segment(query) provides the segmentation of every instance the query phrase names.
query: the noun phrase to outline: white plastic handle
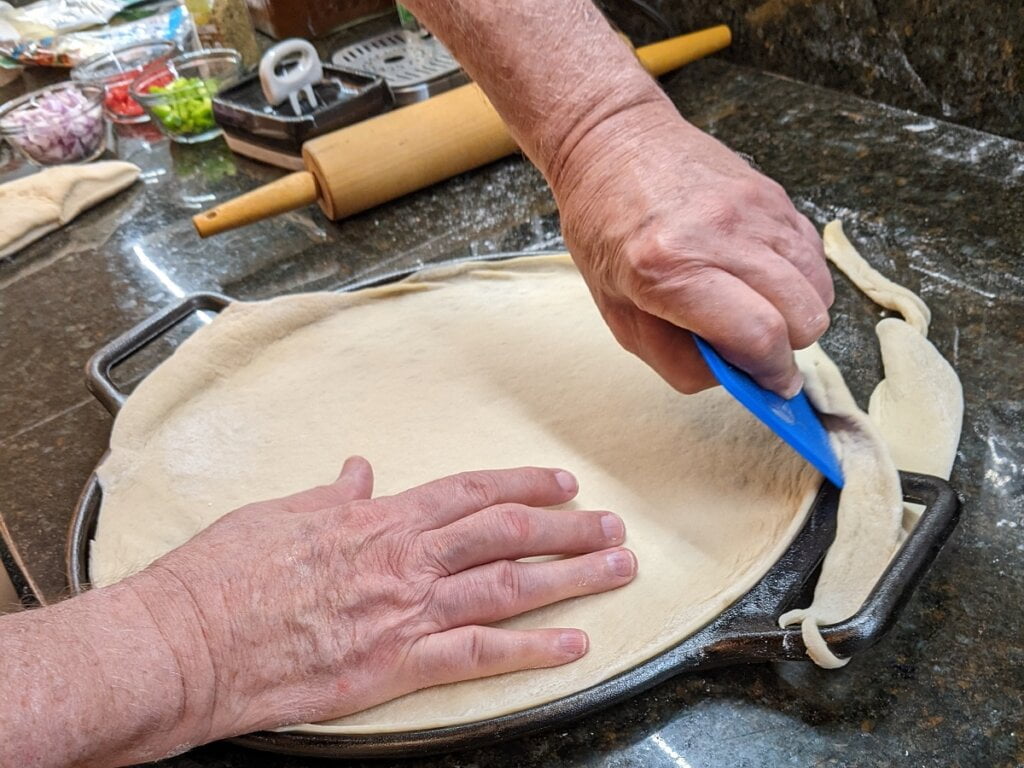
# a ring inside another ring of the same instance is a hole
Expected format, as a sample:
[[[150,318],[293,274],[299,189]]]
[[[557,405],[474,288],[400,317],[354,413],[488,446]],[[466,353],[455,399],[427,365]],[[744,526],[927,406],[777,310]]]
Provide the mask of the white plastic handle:
[[[300,112],[297,95],[300,91],[305,93],[312,108],[318,105],[311,85],[323,80],[322,64],[314,46],[305,39],[295,38],[280,42],[268,50],[262,58],[259,67],[259,75],[264,96],[270,105],[277,106],[288,98],[297,116]],[[296,63],[285,71],[278,73],[277,68],[284,60],[295,57]]]

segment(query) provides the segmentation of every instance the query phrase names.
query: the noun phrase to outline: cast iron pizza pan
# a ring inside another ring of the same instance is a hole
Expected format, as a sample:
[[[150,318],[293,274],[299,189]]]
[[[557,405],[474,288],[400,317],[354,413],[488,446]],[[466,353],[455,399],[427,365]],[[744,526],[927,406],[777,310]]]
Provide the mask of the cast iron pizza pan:
[[[785,553],[752,589],[695,634],[639,665],[594,686],[538,707],[476,722],[427,730],[374,734],[312,734],[260,732],[233,739],[239,745],[276,752],[319,757],[351,758],[419,756],[489,744],[565,723],[627,699],[674,675],[730,664],[807,659],[799,628],[779,629],[776,618],[788,609],[808,604],[822,560],[834,536],[839,491],[825,481],[803,527]],[[959,498],[945,480],[925,475],[900,473],[905,500],[924,505],[926,509],[859,611],[842,623],[823,628],[822,633],[830,648],[841,657],[851,656],[870,647],[890,628],[901,608],[955,526],[959,515]],[[87,386],[114,416],[126,398],[110,378],[111,369],[196,312],[219,312],[232,300],[215,293],[198,293],[189,296],[133,328],[98,351],[87,364]],[[100,509],[102,492],[94,473],[81,494],[70,528],[67,555],[68,578],[74,594],[88,589],[88,552]],[[386,283],[411,274],[407,271],[351,286],[347,290]],[[513,253],[487,257],[491,260],[536,254]]]

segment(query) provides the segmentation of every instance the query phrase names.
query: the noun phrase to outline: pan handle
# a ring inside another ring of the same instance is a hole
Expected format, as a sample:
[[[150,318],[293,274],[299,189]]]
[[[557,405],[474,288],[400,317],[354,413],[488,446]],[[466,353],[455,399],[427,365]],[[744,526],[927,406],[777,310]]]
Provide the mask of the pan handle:
[[[86,366],[86,384],[90,391],[112,415],[117,415],[127,396],[120,391],[110,378],[111,368],[139,351],[156,338],[187,318],[194,312],[205,311],[219,312],[232,302],[232,298],[213,292],[198,292],[186,296],[179,302],[149,318],[104,346],[91,357]],[[413,268],[407,268],[397,271],[378,275],[366,280],[360,280],[343,286],[341,290],[350,291],[390,283],[408,276],[417,270]],[[521,251],[453,259],[444,264],[476,261],[499,261],[527,256],[551,255],[562,251]]]
[[[955,492],[945,480],[928,475],[900,472],[904,501],[926,505],[920,518],[857,613],[841,623],[822,627],[821,634],[831,650],[841,657],[848,657],[874,644],[890,629],[901,609],[951,533],[959,518],[960,502]],[[807,660],[806,650],[799,628],[780,628],[771,621],[793,605],[782,605],[774,615],[744,616],[725,631],[710,652],[723,662],[749,661]]]
[[[95,353],[86,364],[86,379],[87,387],[106,409],[115,416],[125,402],[126,396],[112,381],[110,374],[113,367],[139,351],[161,335],[185,320],[195,312],[206,311],[219,312],[231,303],[232,299],[220,294],[211,292],[199,292],[185,297],[179,302],[152,316],[107,344]]]
[[[108,411],[115,416],[127,398],[110,379],[111,368],[139,351],[156,338],[187,318],[194,312],[205,311],[219,312],[232,302],[232,298],[213,292],[199,292],[188,295],[178,302],[146,320],[107,344],[94,354],[86,364],[86,386]],[[407,268],[346,284],[341,290],[350,291],[390,283],[408,276],[417,270],[413,268]],[[562,251],[521,251],[453,259],[444,264],[476,261],[499,261],[527,256],[551,255]]]

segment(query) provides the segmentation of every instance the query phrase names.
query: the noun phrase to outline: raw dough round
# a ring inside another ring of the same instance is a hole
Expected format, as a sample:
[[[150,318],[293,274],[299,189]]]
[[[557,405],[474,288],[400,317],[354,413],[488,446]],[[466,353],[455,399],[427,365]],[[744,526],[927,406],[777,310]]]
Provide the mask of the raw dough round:
[[[359,453],[374,463],[380,495],[392,493],[447,474],[469,469],[532,465],[565,467],[578,475],[581,489],[576,507],[615,510],[627,521],[628,544],[638,555],[640,573],[632,584],[615,592],[563,602],[507,621],[515,627],[566,626],[585,628],[592,638],[589,654],[574,664],[421,691],[327,725],[299,726],[302,730],[356,732],[405,731],[480,720],[544,703],[597,684],[648,659],[699,629],[752,586],[780,556],[802,524],[821,477],[720,388],[687,398],[676,393],[646,365],[617,346],[567,255],[434,271],[392,286],[349,294],[313,294],[231,306],[142,382],[116,419],[109,456],[99,471],[104,497],[90,564],[94,584],[105,585],[141,568],[237,506],[331,481],[346,456]]]

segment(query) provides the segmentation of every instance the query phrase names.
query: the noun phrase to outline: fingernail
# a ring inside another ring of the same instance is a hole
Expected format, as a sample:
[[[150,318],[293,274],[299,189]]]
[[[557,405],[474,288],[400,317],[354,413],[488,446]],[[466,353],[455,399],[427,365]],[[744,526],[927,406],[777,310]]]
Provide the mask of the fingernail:
[[[624,525],[620,518],[616,515],[611,513],[605,513],[601,519],[601,527],[606,539],[611,542],[616,542],[621,541],[624,535]]]
[[[798,371],[794,376],[784,391],[782,395],[787,400],[796,396],[801,390],[804,383],[803,377]]]
[[[587,635],[583,632],[579,631],[567,631],[561,633],[558,639],[558,645],[561,650],[573,656],[579,656],[584,654],[587,650],[589,642]]]
[[[621,549],[609,553],[606,557],[607,566],[612,573],[618,576],[623,577],[630,576],[634,572],[635,562],[632,553],[627,550]]]
[[[563,470],[560,470],[555,473],[555,478],[560,487],[567,493],[575,493],[578,489],[578,485],[576,480],[572,474]]]

